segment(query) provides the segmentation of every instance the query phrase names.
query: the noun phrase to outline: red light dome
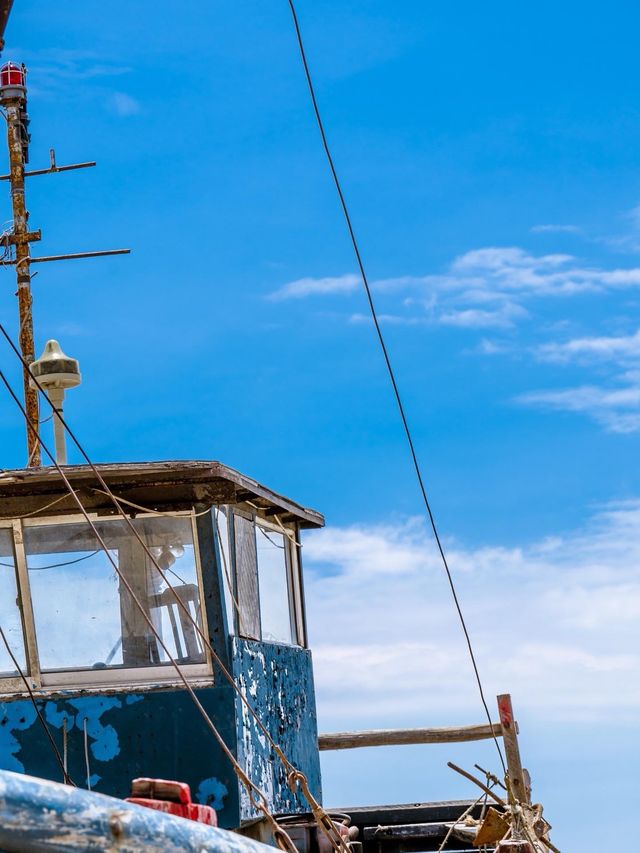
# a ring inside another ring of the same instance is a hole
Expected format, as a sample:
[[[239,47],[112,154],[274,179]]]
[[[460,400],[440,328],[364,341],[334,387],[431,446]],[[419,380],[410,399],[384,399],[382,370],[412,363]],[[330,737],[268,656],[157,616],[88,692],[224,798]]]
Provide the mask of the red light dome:
[[[19,86],[20,87],[25,87],[25,67],[12,62],[7,62],[0,69],[0,88]]]

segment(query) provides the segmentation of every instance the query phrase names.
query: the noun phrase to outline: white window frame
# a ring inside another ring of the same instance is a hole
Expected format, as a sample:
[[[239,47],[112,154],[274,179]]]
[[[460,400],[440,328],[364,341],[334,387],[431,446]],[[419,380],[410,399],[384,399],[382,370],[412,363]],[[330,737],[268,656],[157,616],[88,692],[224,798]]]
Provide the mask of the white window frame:
[[[66,514],[60,516],[4,520],[0,521],[0,527],[12,529],[17,583],[17,598],[22,614],[23,636],[28,670],[25,674],[31,689],[55,692],[56,688],[67,689],[75,687],[81,689],[115,686],[168,685],[183,684],[171,663],[147,667],[134,667],[97,670],[69,669],[41,673],[37,644],[36,624],[34,617],[23,532],[25,528],[86,522],[84,515]],[[202,629],[205,636],[209,637],[195,510],[170,512],[170,516],[190,518],[193,539],[194,557],[202,620]],[[211,654],[207,644],[204,644],[205,662],[200,664],[181,663],[179,668],[189,680],[212,680],[213,672]],[[22,677],[0,677],[0,694],[24,692],[25,688]],[[122,517],[117,515],[107,516],[89,512],[88,517],[97,522],[122,521]],[[137,513],[136,518],[159,518],[158,513]]]

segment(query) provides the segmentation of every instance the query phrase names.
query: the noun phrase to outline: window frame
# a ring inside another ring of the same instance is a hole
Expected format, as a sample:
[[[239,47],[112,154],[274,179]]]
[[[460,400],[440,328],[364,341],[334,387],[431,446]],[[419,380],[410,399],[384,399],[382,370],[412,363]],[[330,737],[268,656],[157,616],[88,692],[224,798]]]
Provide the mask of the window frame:
[[[301,569],[299,537],[297,529],[284,524],[277,524],[258,512],[249,510],[230,504],[226,504],[233,518],[239,516],[252,522],[254,538],[260,535],[255,526],[261,526],[266,530],[283,536],[285,547],[285,561],[291,635],[291,641],[287,643],[261,638],[247,637],[239,632],[239,615],[233,605],[234,617],[234,635],[240,638],[272,645],[282,645],[294,648],[307,648],[304,600]],[[234,587],[234,594],[240,608],[242,604],[238,596],[236,557],[235,520],[229,527],[229,542],[231,549],[232,576]],[[262,617],[262,604],[257,553],[256,546],[256,579],[260,612]]]
[[[86,522],[85,516],[78,514],[66,514],[57,516],[8,519],[0,520],[0,527],[12,530],[17,588],[17,601],[21,614],[27,668],[24,674],[31,689],[54,692],[58,689],[153,685],[167,686],[182,683],[171,663],[154,666],[105,669],[97,670],[69,669],[46,672],[41,671],[38,650],[37,635],[24,539],[24,530],[31,527],[69,524]],[[195,509],[163,513],[137,513],[135,518],[158,518],[162,516],[185,517],[190,518],[193,541],[195,566],[203,633],[209,638],[209,631]],[[184,663],[179,666],[189,680],[211,681],[213,677],[211,653],[207,644],[203,644],[205,656],[204,663]],[[25,686],[21,676],[0,677],[0,694],[24,692]],[[122,516],[88,512],[89,519],[98,522],[123,521]]]

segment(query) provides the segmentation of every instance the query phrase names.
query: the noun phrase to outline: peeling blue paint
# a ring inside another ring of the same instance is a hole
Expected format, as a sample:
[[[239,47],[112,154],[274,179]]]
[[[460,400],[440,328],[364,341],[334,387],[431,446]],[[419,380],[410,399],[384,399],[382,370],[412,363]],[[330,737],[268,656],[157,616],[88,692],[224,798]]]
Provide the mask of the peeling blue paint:
[[[35,709],[31,703],[26,704],[0,703],[0,765],[5,769],[20,772],[25,772],[24,764],[15,756],[23,748],[13,732],[29,729],[35,721],[37,716]]]
[[[225,798],[228,794],[228,789],[220,780],[215,777],[202,780],[198,788],[196,795],[197,802],[203,805],[208,805],[219,811],[223,808]]]
[[[76,717],[76,728],[84,730],[84,721],[87,721],[87,735],[94,740],[90,745],[91,752],[95,758],[101,761],[109,761],[118,755],[120,751],[120,746],[117,732],[112,725],[102,725],[100,718],[105,712],[113,708],[122,708],[121,700],[109,697],[87,697],[75,700],[70,700],[69,704],[76,708],[79,712]]]

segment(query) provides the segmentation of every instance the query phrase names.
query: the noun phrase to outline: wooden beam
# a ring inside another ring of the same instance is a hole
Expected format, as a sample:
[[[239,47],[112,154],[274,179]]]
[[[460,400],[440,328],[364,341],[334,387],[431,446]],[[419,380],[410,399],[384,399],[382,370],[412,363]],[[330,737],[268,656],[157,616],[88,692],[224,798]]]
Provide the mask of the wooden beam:
[[[434,744],[466,742],[489,739],[495,736],[501,736],[502,732],[499,724],[495,723],[491,726],[488,724],[457,727],[376,730],[319,734],[318,743],[319,750],[324,751],[379,746],[402,745]]]
[[[507,763],[510,793],[517,802],[524,803],[530,803],[530,788],[527,784],[526,773],[522,766],[517,736],[518,732],[517,724],[514,717],[510,693],[497,696],[498,707]]]

